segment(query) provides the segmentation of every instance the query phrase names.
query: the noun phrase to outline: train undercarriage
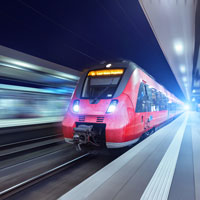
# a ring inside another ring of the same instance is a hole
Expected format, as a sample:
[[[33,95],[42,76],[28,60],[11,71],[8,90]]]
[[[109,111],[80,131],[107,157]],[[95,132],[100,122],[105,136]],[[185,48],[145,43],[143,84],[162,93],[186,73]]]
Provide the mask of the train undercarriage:
[[[106,125],[104,124],[85,123],[77,123],[75,128],[74,129],[73,142],[76,148],[76,150],[80,151],[82,145],[86,145],[90,144],[96,147],[105,147],[105,129]]]

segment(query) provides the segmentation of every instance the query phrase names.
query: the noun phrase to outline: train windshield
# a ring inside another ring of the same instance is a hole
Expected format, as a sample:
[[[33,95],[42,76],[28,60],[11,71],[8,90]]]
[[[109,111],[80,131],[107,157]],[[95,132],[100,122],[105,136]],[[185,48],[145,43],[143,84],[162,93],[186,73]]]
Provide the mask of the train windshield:
[[[95,99],[93,98],[103,99],[107,99],[112,98],[118,86],[124,71],[123,69],[118,69],[114,70],[102,70],[90,71],[84,83],[82,93],[82,98]]]

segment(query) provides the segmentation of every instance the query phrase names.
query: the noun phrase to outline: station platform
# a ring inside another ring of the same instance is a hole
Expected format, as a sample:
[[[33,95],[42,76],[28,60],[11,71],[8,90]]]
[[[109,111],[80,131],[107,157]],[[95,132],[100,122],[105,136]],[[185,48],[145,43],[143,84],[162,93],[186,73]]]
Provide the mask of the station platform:
[[[74,188],[59,198],[62,200],[73,200],[71,199],[81,200],[85,199],[90,200],[126,200],[136,200],[140,199],[143,200],[187,200],[200,199],[200,161],[199,157],[200,153],[200,128],[199,124],[200,120],[200,113],[192,112],[188,112],[183,114],[169,124],[157,131],[152,135],[128,151]]]

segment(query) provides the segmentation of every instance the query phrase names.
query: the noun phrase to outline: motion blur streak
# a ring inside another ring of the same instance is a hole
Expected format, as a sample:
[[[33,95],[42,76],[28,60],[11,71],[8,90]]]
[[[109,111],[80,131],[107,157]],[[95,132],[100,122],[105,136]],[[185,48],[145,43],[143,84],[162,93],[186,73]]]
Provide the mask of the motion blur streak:
[[[28,118],[54,117],[56,116],[60,118],[63,116],[68,106],[70,98],[73,92],[73,88],[60,88],[56,89],[50,88],[36,88],[17,86],[2,84],[0,84],[0,120],[5,119],[15,119],[19,118],[23,119]]]

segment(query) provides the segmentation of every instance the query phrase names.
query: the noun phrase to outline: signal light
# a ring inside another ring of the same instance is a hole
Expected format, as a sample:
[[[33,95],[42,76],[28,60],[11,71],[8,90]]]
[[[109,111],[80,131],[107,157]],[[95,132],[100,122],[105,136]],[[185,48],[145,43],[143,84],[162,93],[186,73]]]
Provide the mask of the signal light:
[[[113,113],[116,109],[118,102],[118,100],[112,100],[108,108],[106,113]]]
[[[79,112],[79,105],[80,101],[79,100],[75,100],[73,104],[73,111],[77,113]]]

